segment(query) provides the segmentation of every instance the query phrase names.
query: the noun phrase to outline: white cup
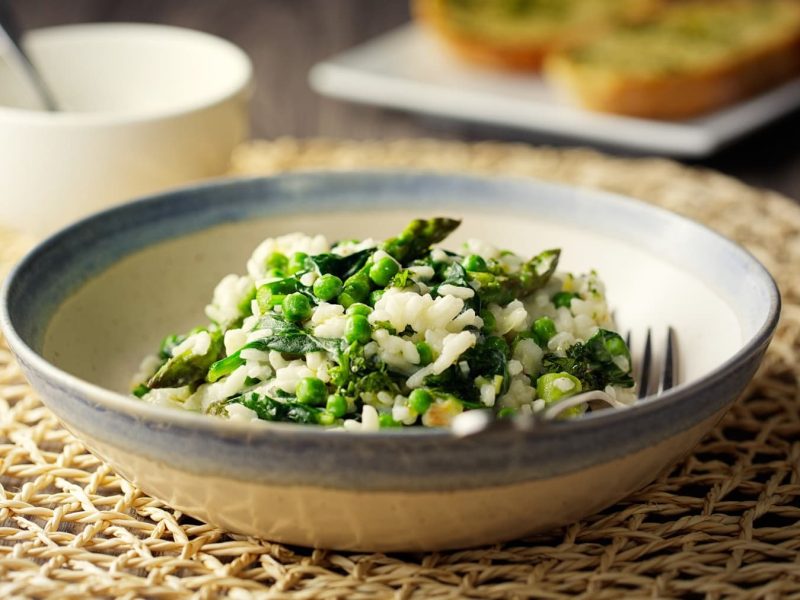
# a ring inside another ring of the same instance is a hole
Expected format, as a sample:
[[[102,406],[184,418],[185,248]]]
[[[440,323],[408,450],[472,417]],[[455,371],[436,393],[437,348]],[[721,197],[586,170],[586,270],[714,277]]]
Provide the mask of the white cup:
[[[143,194],[198,179],[223,174],[228,167],[233,148],[248,135],[248,105],[253,65],[243,51],[225,40],[200,32],[160,25],[134,24],[80,24],[30,31],[25,44],[63,111],[49,113],[38,109],[35,96],[19,74],[0,58],[0,224],[37,235],[48,233],[86,214]]]

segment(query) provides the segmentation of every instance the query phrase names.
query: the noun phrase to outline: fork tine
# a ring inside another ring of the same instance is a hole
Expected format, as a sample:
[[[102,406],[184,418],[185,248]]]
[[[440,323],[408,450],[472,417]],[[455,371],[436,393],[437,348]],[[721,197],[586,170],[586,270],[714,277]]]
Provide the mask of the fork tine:
[[[652,359],[651,338],[651,328],[647,329],[646,337],[637,380],[639,381],[638,400],[648,396],[651,363]]]
[[[674,331],[672,327],[667,327],[667,339],[662,371],[660,376],[658,394],[662,393],[673,387],[677,381],[677,372],[678,366],[677,347],[674,338]]]

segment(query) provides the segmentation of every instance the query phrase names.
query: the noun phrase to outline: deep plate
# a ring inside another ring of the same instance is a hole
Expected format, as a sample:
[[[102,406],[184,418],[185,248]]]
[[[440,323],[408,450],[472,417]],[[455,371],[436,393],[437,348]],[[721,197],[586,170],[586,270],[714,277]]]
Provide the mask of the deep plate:
[[[28,256],[6,283],[0,323],[29,378],[53,412],[123,476],[184,511],[231,529],[293,543],[355,549],[414,550],[462,546],[502,540],[574,520],[610,504],[649,481],[696,442],[741,391],[758,364],[778,319],[779,295],[768,273],[747,252],[703,227],[662,210],[610,194],[519,179],[498,179],[396,172],[293,174],[270,178],[218,182],[175,191],[98,214],[50,238]],[[383,236],[397,230],[410,217],[435,213],[465,217],[463,235],[479,236],[528,253],[556,243],[564,248],[566,268],[598,268],[624,326],[675,324],[684,352],[684,383],[662,397],[623,411],[608,411],[570,422],[552,424],[530,434],[506,432],[458,440],[445,431],[400,431],[371,434],[334,433],[295,424],[239,424],[147,405],[105,388],[122,390],[138,361],[165,333],[197,324],[214,283],[229,270],[239,270],[257,241],[268,235],[300,229],[346,237]]]

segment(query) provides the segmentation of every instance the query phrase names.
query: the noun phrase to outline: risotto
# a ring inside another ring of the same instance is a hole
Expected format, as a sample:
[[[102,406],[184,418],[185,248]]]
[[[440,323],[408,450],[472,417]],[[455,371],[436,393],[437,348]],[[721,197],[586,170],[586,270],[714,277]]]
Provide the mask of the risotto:
[[[340,241],[331,245],[322,235],[291,234],[264,240],[249,258],[246,275],[228,275],[219,283],[205,312],[211,323],[182,335],[167,335],[157,353],[144,359],[134,381],[133,394],[145,402],[239,420],[287,421],[365,431],[407,426],[446,427],[463,410],[492,410],[501,418],[525,413],[557,418],[573,418],[601,406],[625,407],[635,401],[630,354],[624,340],[614,330],[602,283],[595,272],[579,275],[557,271],[560,250],[549,248],[530,258],[471,239],[457,253],[437,246],[460,224],[456,219],[413,220],[399,236],[385,240]]]

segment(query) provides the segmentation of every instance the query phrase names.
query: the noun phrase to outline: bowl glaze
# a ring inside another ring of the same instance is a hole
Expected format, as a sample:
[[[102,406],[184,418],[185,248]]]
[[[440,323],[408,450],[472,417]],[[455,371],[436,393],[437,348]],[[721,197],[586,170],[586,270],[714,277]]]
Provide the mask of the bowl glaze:
[[[618,195],[521,179],[375,171],[300,173],[267,178],[219,181],[161,194],[96,214],[50,237],[24,259],[4,284],[0,325],[31,383],[64,425],[121,474],[148,493],[190,514],[226,529],[294,544],[352,550],[415,551],[463,547],[502,541],[571,522],[612,504],[649,482],[685,454],[717,422],[754,374],[775,328],[781,306],[778,291],[768,272],[746,251],[704,227],[666,211]],[[244,261],[261,238],[292,231],[327,234],[329,238],[384,237],[400,229],[409,218],[438,214],[464,218],[449,247],[468,237],[478,237],[529,255],[552,245],[563,248],[563,268],[579,271],[598,268],[621,330],[675,327],[681,352],[680,385],[657,398],[644,400],[630,409],[600,411],[576,420],[545,424],[531,431],[494,431],[460,439],[447,430],[395,430],[369,434],[327,431],[316,427],[281,423],[238,423],[147,405],[126,395],[130,376],[165,333],[184,330],[204,321],[202,309],[222,275],[243,270]]]

